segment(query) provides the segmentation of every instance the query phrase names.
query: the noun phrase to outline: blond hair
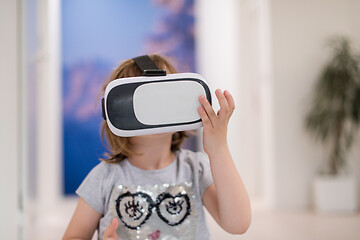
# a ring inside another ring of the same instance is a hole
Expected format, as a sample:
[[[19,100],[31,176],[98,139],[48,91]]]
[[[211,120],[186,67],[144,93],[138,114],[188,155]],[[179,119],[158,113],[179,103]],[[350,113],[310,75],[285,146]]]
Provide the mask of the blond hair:
[[[108,163],[117,163],[121,161],[126,158],[130,157],[136,154],[131,148],[130,141],[129,137],[122,137],[114,135],[110,130],[105,119],[102,123],[100,136],[102,142],[108,151],[109,152],[105,154],[105,158],[99,159]],[[142,74],[140,68],[136,65],[133,59],[129,59],[122,62],[112,73],[109,79],[105,81],[102,87],[102,94],[104,93],[107,85],[112,81],[116,79],[123,78],[141,76]],[[175,69],[170,63],[170,62],[163,57],[159,55],[154,54],[149,56],[159,69],[165,69],[169,74],[176,73]],[[179,150],[182,143],[187,136],[188,136],[186,132],[180,131],[182,132],[177,132],[172,135],[171,151]]]

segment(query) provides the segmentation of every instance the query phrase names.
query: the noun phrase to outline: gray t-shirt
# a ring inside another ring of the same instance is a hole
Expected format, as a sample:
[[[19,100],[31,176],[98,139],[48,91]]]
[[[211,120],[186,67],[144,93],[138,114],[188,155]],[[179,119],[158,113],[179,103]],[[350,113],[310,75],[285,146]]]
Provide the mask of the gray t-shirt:
[[[110,164],[103,162],[94,167],[79,187],[76,192],[81,197],[95,210],[103,215],[99,223],[99,239],[102,239],[103,233],[114,217],[120,221],[117,231],[119,239],[147,239],[151,240],[164,239],[174,240],[181,239],[191,240],[189,239],[207,240],[211,238],[206,224],[202,202],[202,195],[207,188],[213,182],[207,154],[185,150],[176,151],[176,158],[172,163],[164,168],[156,170],[143,170],[132,165],[127,159],[115,164]]]

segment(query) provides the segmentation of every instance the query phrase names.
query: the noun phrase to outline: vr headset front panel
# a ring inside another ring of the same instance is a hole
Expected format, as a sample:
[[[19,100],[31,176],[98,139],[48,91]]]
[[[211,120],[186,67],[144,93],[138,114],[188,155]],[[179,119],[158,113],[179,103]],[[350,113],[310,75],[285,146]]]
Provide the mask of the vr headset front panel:
[[[198,128],[202,126],[201,119],[197,113],[198,101],[198,97],[202,94],[206,96],[211,104],[211,94],[206,82],[197,74],[171,74],[164,77],[139,77],[115,80],[109,84],[106,90],[104,107],[106,108],[105,114],[109,127],[114,134],[125,137],[130,136],[190,130]]]

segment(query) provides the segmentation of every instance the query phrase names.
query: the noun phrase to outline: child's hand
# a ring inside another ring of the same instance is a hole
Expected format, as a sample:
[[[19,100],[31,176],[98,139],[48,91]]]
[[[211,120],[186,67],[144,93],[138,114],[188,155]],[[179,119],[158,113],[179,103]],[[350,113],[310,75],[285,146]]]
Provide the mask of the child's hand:
[[[220,105],[220,109],[216,115],[212,107],[204,95],[200,96],[199,100],[202,106],[197,109],[199,113],[203,123],[203,144],[205,152],[210,156],[214,156],[218,153],[223,153],[224,151],[228,151],[227,144],[227,128],[228,122],[234,110],[235,106],[234,100],[229,92],[225,90],[223,94],[220,89],[216,89],[215,93]]]
[[[108,227],[105,229],[103,237],[103,240],[118,240],[118,236],[116,232],[119,223],[118,220],[115,218],[114,218]]]

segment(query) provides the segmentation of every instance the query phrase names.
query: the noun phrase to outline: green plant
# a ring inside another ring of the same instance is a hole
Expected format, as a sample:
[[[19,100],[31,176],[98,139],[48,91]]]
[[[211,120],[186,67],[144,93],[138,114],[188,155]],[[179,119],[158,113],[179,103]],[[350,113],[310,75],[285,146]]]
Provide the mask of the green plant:
[[[312,106],[306,117],[305,121],[307,130],[323,143],[330,143],[330,154],[327,169],[327,173],[332,174],[338,174],[341,169],[345,167],[348,152],[352,146],[355,134],[360,124],[360,76],[359,59],[352,51],[349,40],[343,37],[338,37],[330,40],[330,42],[333,52],[332,58],[325,67],[316,84]]]

